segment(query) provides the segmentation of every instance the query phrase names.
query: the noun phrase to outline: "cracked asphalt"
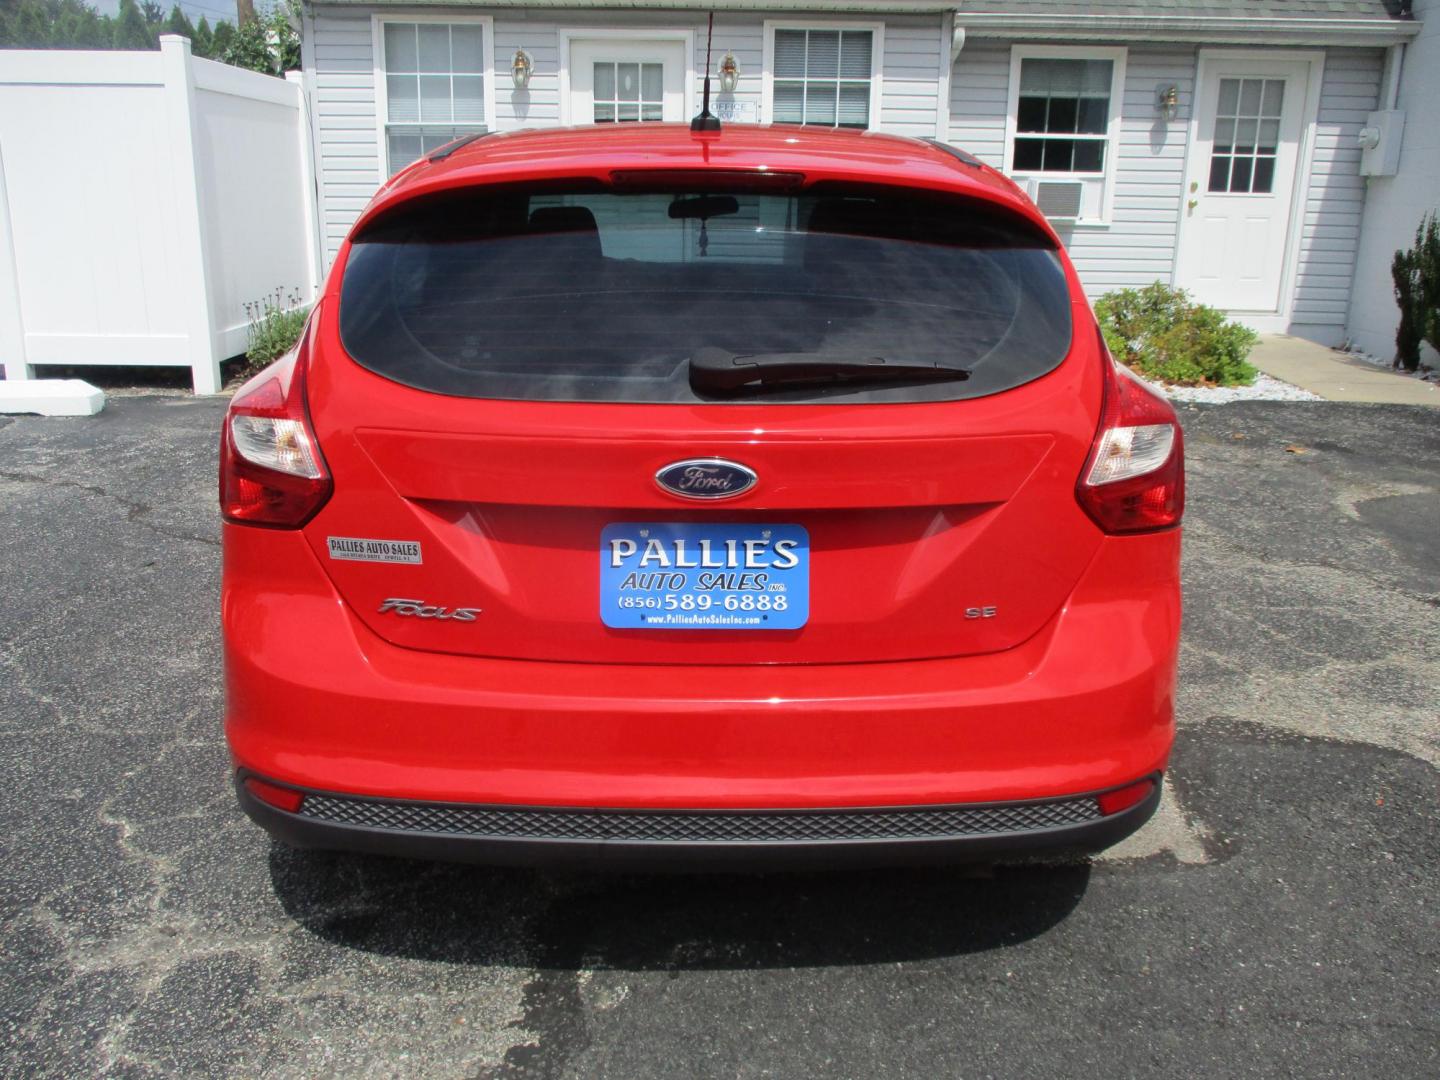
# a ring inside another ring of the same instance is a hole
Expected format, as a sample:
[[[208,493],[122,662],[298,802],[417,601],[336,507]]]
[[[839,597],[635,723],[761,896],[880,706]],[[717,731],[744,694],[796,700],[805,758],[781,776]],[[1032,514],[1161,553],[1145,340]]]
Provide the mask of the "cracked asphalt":
[[[241,818],[228,786],[222,739],[214,453],[223,400],[123,395],[92,419],[0,418],[0,1076],[731,1077],[1440,1076],[1440,414],[1415,407],[1258,403],[1184,409],[1190,464],[1179,739],[1168,799],[1152,825],[1106,857],[1084,864],[715,878],[543,874],[287,852]]]

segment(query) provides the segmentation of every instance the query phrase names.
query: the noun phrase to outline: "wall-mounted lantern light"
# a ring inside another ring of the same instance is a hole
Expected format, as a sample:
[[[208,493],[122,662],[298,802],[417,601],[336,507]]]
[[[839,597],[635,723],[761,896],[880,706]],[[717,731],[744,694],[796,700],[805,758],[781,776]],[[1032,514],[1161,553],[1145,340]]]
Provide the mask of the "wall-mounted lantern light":
[[[516,89],[525,89],[529,83],[533,68],[532,60],[522,48],[517,50],[513,57],[511,71],[513,83]]]
[[[721,92],[729,93],[734,91],[738,83],[740,72],[737,61],[732,53],[728,51],[720,62],[719,71],[719,83]]]
[[[1167,121],[1173,121],[1177,116],[1179,105],[1179,92],[1177,86],[1172,85],[1160,91],[1157,101],[1157,109]]]

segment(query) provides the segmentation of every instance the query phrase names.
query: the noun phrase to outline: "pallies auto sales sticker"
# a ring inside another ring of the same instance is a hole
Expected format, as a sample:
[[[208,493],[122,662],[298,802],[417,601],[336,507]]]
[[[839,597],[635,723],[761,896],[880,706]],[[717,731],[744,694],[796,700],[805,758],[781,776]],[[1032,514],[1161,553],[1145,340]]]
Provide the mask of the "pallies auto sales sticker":
[[[327,537],[329,555],[332,559],[386,563],[420,564],[422,560],[420,543],[416,541],[371,539],[343,537]]]

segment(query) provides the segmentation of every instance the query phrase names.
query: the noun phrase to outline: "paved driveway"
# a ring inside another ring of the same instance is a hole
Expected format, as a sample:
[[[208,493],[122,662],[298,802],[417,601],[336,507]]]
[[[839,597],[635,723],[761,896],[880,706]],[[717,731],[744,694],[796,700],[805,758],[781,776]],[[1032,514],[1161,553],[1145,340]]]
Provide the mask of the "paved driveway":
[[[216,613],[219,554],[212,488],[218,401],[130,396],[92,420],[0,419],[0,1075],[724,1076],[1434,1076],[1440,1073],[1440,820],[1436,786],[1440,747],[1440,430],[1432,410],[1366,406],[1249,404],[1186,410],[1193,490],[1186,545],[1187,616],[1174,796],[1154,823],[1114,856],[1088,865],[716,879],[544,875],[288,853],[240,818],[226,785]]]

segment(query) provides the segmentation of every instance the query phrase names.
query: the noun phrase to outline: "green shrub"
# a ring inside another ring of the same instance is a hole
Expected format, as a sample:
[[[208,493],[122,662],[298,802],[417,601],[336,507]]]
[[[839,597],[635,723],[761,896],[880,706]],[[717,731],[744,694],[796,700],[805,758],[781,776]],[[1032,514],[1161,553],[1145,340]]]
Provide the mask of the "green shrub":
[[[297,288],[286,295],[278,288],[274,294],[243,306],[249,320],[246,355],[248,370],[256,370],[270,363],[291,349],[298,342],[309,311],[303,305]]]
[[[1413,248],[1395,253],[1390,265],[1391,280],[1395,285],[1395,304],[1400,310],[1400,325],[1395,326],[1395,365],[1413,373],[1420,365],[1420,343],[1425,340],[1440,351],[1440,214],[1421,217]]]
[[[1397,250],[1392,260],[1391,272],[1396,302],[1399,309],[1399,320],[1395,336],[1396,352],[1394,366],[1407,371],[1415,371],[1419,364],[1422,338],[1420,292],[1416,253],[1412,250]]]
[[[1420,297],[1422,305],[1422,336],[1435,350],[1440,351],[1440,214],[1432,213],[1421,225],[1417,237],[1418,264],[1420,283]]]
[[[297,0],[286,0],[258,13],[256,17],[240,23],[221,48],[217,48],[212,40],[211,48],[216,48],[217,58],[225,63],[270,75],[283,76],[285,72],[300,68],[300,38],[291,22],[299,23],[299,6]]]
[[[1396,366],[1414,372],[1420,365],[1420,343],[1425,340],[1440,351],[1440,215],[1431,214],[1422,219],[1412,249],[1395,251],[1391,269],[1395,296],[1401,314],[1396,333]]]
[[[1107,345],[1115,358],[1150,379],[1176,385],[1250,385],[1259,372],[1246,360],[1258,336],[1246,327],[1227,321],[1222,311],[1194,303],[1184,291],[1173,289],[1158,281],[1142,289],[1127,289],[1106,294],[1094,305]]]

